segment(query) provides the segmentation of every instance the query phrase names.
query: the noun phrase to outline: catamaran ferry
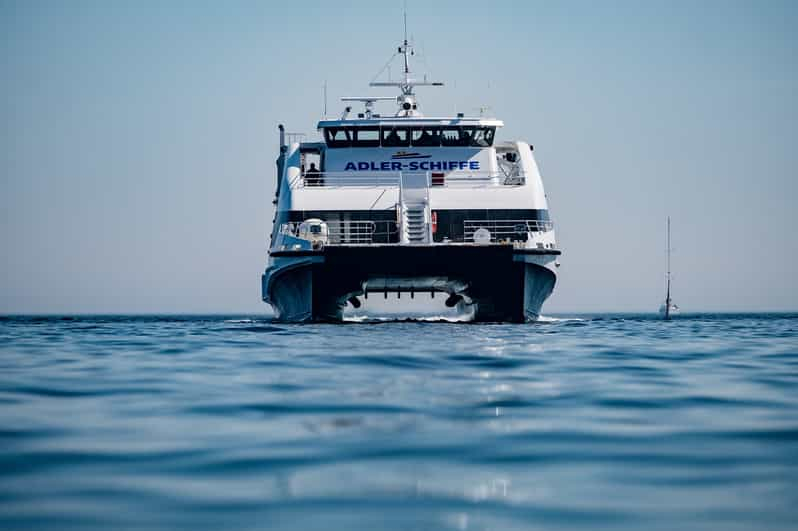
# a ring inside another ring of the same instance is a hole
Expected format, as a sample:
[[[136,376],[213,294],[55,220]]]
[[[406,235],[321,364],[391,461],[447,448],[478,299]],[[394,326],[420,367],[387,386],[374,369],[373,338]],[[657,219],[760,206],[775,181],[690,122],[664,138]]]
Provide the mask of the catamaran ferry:
[[[446,305],[470,314],[477,321],[519,322],[536,319],[555,285],[559,254],[541,178],[529,143],[522,141],[495,141],[496,133],[503,121],[481,117],[424,117],[413,88],[424,85],[443,85],[412,78],[409,64],[413,51],[406,38],[396,53],[404,58],[403,78],[398,81],[372,82],[370,86],[399,88],[400,96],[341,98],[346,102],[361,102],[365,108],[355,116],[348,105],[339,120],[321,120],[317,126],[323,142],[294,141],[280,124],[280,152],[277,161],[277,186],[268,265],[262,277],[262,299],[273,306],[278,318],[287,321],[341,320],[347,304],[359,308],[363,297],[429,293],[444,296]],[[374,112],[376,101],[394,100],[399,108],[389,117]]]

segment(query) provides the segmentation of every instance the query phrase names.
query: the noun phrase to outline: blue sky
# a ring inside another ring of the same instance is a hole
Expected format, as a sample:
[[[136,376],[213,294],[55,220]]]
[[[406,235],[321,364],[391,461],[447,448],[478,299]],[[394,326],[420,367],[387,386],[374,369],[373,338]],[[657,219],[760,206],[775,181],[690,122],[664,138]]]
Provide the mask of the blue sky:
[[[330,115],[339,112],[339,96],[381,93],[366,86],[394,50],[402,31],[402,4],[394,2],[304,2],[301,8],[257,2],[0,2],[0,197],[1,215],[0,312],[260,312],[259,276],[265,263],[273,188],[278,124],[312,134],[323,109],[322,84],[328,83]],[[419,52],[417,67],[448,86],[418,90],[426,113],[467,112],[486,106],[507,124],[499,138],[522,138],[535,145],[563,253],[560,282],[546,312],[655,310],[663,293],[665,215],[673,216],[675,298],[688,310],[798,310],[796,183],[798,123],[798,4],[791,2],[408,2],[410,31]]]

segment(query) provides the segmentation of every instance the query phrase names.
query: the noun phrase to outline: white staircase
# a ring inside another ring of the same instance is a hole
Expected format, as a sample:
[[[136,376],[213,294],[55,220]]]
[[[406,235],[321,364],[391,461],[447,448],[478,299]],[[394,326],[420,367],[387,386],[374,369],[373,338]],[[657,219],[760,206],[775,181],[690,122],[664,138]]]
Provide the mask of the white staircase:
[[[431,232],[428,193],[428,177],[426,173],[402,173],[401,178],[400,203],[402,219],[401,244],[426,244],[431,243]]]
[[[425,217],[426,205],[422,204],[415,204],[411,205],[405,204],[403,208],[404,215],[403,219],[407,238],[407,243],[414,244],[423,244],[428,243],[427,232],[427,223]]]

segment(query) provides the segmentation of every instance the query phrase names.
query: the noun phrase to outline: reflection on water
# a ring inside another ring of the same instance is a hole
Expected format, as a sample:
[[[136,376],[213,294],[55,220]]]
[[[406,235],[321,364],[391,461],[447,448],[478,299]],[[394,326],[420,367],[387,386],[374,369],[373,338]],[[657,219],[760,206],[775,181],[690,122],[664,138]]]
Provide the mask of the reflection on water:
[[[688,315],[667,323],[642,315],[552,317],[529,325],[465,325],[447,322],[355,322],[345,325],[286,325],[251,316],[71,318],[1,318],[0,328],[0,529],[472,529],[793,529],[798,488],[797,315]]]

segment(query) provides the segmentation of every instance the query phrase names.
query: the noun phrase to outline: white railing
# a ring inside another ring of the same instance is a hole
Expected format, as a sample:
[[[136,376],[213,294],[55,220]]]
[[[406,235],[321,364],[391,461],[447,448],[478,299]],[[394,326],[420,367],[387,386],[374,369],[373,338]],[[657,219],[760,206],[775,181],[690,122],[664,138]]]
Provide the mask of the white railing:
[[[291,183],[291,188],[306,188],[365,187],[374,188],[399,187],[403,175],[425,175],[428,187],[481,187],[504,186],[520,186],[525,184],[525,178],[516,176],[511,178],[500,173],[484,172],[372,172],[365,173],[347,172],[324,172],[312,173],[306,172],[295,177]]]
[[[316,187],[398,187],[401,176],[400,172],[379,172],[364,174],[349,172],[325,172],[311,173],[307,172],[303,175],[298,175],[291,184],[291,188]]]
[[[447,238],[442,242],[463,243],[501,243],[512,242],[519,244],[546,232],[554,230],[552,221],[534,220],[464,220],[463,225],[463,235],[458,237]],[[326,228],[322,238],[315,240],[325,244],[336,245],[420,243],[407,237],[401,242],[398,222],[391,220],[325,220]],[[300,222],[290,222],[280,225],[280,233],[300,238]],[[407,218],[403,215],[405,228],[410,227]],[[428,230],[429,223],[424,222],[423,229]]]
[[[488,231],[487,235],[483,232],[478,233],[481,235],[489,236],[491,242],[512,241],[520,240],[524,241],[528,238],[528,233],[536,233],[547,232],[553,230],[553,224],[551,221],[535,220],[466,220],[463,222],[464,234],[464,241],[469,242],[475,242],[475,233],[481,229]]]
[[[379,243],[398,243],[398,229],[396,221],[380,220],[332,220],[323,222],[327,225],[326,243],[333,244],[362,244]],[[280,232],[292,236],[299,237],[300,222],[290,222],[281,224]]]
[[[296,133],[286,132],[285,135],[288,145],[295,143],[302,143],[307,135],[304,133]]]

